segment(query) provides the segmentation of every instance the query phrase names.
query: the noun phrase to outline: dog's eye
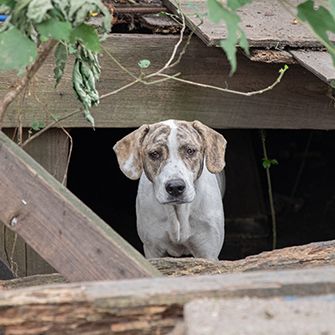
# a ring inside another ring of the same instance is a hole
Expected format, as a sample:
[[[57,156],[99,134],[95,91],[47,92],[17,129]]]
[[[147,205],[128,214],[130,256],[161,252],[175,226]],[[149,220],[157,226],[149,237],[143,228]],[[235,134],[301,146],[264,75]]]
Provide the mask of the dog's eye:
[[[157,151],[151,151],[153,152],[149,152],[149,157],[153,160],[158,160],[160,157],[160,153]]]
[[[196,150],[192,148],[187,147],[189,148],[186,149],[186,153],[190,156],[193,156],[195,154]]]

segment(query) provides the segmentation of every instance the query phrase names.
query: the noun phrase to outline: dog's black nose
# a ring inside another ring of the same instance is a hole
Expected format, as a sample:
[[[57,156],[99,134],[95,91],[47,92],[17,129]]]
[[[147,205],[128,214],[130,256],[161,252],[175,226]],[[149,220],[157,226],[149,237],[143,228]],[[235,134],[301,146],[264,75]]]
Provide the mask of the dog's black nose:
[[[175,197],[180,196],[184,191],[186,186],[184,181],[181,179],[175,179],[168,181],[165,185],[165,186],[167,193]]]

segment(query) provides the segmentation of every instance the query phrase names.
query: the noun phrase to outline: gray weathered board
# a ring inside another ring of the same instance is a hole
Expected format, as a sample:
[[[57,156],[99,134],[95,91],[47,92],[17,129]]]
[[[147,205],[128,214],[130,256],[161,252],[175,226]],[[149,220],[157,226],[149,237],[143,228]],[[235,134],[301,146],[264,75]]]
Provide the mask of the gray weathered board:
[[[326,52],[322,51],[300,50],[290,50],[290,52],[300,64],[313,73],[319,78],[328,84],[334,87],[335,83],[335,69],[332,60],[331,56]]]
[[[237,11],[241,19],[241,28],[245,31],[250,47],[265,48],[302,47],[321,47],[322,45],[312,33],[307,26],[297,22],[294,16],[289,12],[293,10],[290,6],[289,10],[283,6],[282,1],[265,0],[254,0],[249,4],[244,6]],[[210,21],[207,16],[208,10],[207,1],[201,0],[165,0],[164,4],[174,12],[176,12],[179,4],[187,19],[188,26],[195,30],[195,32],[208,46],[218,45],[221,40],[227,38],[227,29],[223,22],[215,24]],[[302,2],[301,0],[290,0],[289,3],[295,6]],[[316,3],[325,4],[325,0],[321,0]]]
[[[189,85],[173,81],[148,86],[137,84],[102,101],[98,107],[91,109],[98,127],[136,127],[144,123],[151,123],[170,118],[190,120],[198,119],[216,128],[244,128],[335,129],[335,115],[329,94],[330,87],[299,65],[292,64],[281,83],[270,91],[260,95],[249,97],[225,93],[214,90]],[[244,91],[250,91],[262,89],[270,85],[277,77],[281,65],[252,62],[243,55],[238,55],[238,68],[234,77],[229,77],[230,67],[221,49],[206,47],[198,38],[194,37],[181,62],[170,73],[182,72],[180,77],[202,83]],[[74,111],[79,105],[73,93],[71,85],[71,67],[69,66],[58,89],[54,89],[53,66],[50,59],[31,84],[23,108],[21,98],[12,106],[4,122],[4,127],[15,127],[19,125],[30,127],[33,121],[43,121],[47,123],[53,121],[53,116],[62,117]],[[134,73],[139,75],[138,60],[149,59],[153,65],[145,71],[149,73],[163,66],[170,56],[173,48],[178,40],[178,36],[140,35],[133,34],[123,35],[114,34],[103,44],[126,68]],[[102,77],[98,86],[101,94],[115,90],[132,81],[131,77],[117,66],[105,53],[102,58]],[[68,127],[91,127],[81,113],[65,120],[60,125]],[[7,90],[11,83],[7,76],[0,76],[0,96]]]
[[[77,281],[133,278],[160,275],[159,271],[155,269],[134,249],[60,183],[26,153],[7,137],[4,133],[0,132],[0,221],[20,236],[60,273],[69,281]]]
[[[256,335],[304,335],[311,334],[316,335],[329,334],[334,334],[335,326],[335,295],[324,295],[316,297],[305,297],[301,298],[291,297],[264,299],[250,298],[246,297],[242,299],[204,299],[192,301],[186,305],[184,309],[185,331],[182,335]]]
[[[299,270],[262,272],[240,273],[225,275],[184,277],[180,278],[162,278],[68,284],[33,287],[21,289],[14,289],[0,292],[0,326],[5,334],[23,334],[38,335],[43,334],[54,335],[63,333],[69,335],[103,335],[107,334],[132,335],[167,334],[183,316],[183,306],[192,300],[200,298],[234,298],[249,297],[268,298],[282,296],[309,296],[335,293],[335,267],[321,267],[320,268]]]

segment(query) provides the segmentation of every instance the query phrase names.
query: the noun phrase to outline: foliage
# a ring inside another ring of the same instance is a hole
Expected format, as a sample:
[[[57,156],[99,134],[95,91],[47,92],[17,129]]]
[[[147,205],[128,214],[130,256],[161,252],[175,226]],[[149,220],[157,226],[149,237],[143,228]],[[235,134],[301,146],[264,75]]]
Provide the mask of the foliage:
[[[0,32],[0,71],[16,70],[19,74],[23,73],[27,66],[31,64],[36,60],[38,47],[43,43],[51,39],[59,42],[55,50],[55,65],[54,74],[57,86],[62,76],[70,53],[74,56],[73,87],[83,106],[86,118],[94,125],[94,120],[89,111],[90,107],[99,104],[99,97],[95,84],[100,74],[100,67],[97,54],[100,50],[100,39],[95,28],[86,23],[91,12],[100,12],[104,18],[102,26],[104,33],[110,32],[110,13],[100,0],[0,0],[0,10],[10,15]]]
[[[231,65],[231,73],[235,72],[237,67],[236,58],[237,46],[240,46],[247,53],[249,52],[249,48],[245,33],[240,26],[241,20],[237,12],[241,7],[253,1],[251,0],[229,0],[225,1],[219,0],[207,0],[208,8],[208,18],[215,23],[225,22],[227,30],[227,38],[221,41],[220,45],[224,50]],[[330,40],[329,33],[335,33],[335,0],[327,0],[325,6],[320,6],[312,0],[306,0],[297,6],[297,16],[300,20],[308,25],[324,46],[325,46],[332,57],[334,65],[335,67],[335,45]],[[277,0],[285,6],[289,5],[293,6],[289,0]]]
[[[231,65],[231,73],[235,72],[237,67],[236,56],[237,46],[239,45],[248,55],[249,51],[249,47],[248,42],[246,36],[244,32],[239,25],[240,21],[241,21],[239,16],[236,11],[241,7],[246,4],[251,2],[251,0],[228,0],[227,2],[223,2],[216,0],[208,0],[207,4],[208,6],[208,14],[210,19],[215,23],[219,23],[220,21],[224,21],[226,25],[227,29],[227,38],[221,41],[220,45],[224,50]]]
[[[308,0],[298,5],[298,18],[304,22],[308,24],[315,34],[326,48],[331,56],[335,66],[335,45],[331,42],[328,33],[335,33],[335,0],[329,0],[329,6],[330,10],[323,6],[317,6],[313,0]]]

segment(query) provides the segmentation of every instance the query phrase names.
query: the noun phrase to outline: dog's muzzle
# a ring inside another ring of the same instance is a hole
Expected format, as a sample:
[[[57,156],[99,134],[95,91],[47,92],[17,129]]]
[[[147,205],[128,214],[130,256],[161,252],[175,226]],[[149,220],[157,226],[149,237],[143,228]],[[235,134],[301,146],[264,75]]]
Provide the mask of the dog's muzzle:
[[[169,196],[169,200],[165,203],[176,203],[176,204],[180,203],[180,204],[185,202],[184,199],[184,193],[186,189],[186,185],[183,179],[171,179],[165,183],[165,189]]]

